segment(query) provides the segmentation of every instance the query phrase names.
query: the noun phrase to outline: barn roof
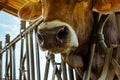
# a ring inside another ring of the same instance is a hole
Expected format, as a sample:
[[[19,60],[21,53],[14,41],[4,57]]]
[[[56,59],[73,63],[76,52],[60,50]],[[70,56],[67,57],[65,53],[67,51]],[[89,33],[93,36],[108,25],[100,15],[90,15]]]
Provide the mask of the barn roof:
[[[0,0],[0,12],[2,10],[15,16],[17,16],[17,13],[20,8],[26,3],[29,1],[39,1],[37,0]]]

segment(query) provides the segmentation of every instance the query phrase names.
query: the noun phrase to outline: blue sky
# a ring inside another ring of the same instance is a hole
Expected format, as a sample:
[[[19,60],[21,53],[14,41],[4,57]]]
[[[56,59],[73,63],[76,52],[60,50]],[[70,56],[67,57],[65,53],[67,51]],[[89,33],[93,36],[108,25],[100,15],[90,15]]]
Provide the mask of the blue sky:
[[[16,17],[2,11],[0,11],[0,41],[4,42],[3,43],[3,47],[5,43],[5,36],[6,34],[10,34],[11,38],[11,40],[19,34],[20,26],[20,19]]]
[[[19,34],[20,30],[20,19],[14,16],[2,11],[0,11],[0,41],[2,41],[2,47],[5,47],[5,36],[6,34],[10,34],[10,40],[12,40]],[[5,68],[5,54],[3,54],[2,63],[3,61],[2,67],[3,67],[2,71],[3,69],[3,78],[4,76],[5,70],[4,66]],[[19,61],[17,60],[16,59],[17,66],[16,64],[17,69],[16,67],[16,72],[19,72],[19,68],[18,70],[19,65]],[[16,56],[19,56],[19,54],[16,54]],[[21,49],[17,49],[18,51]],[[16,58],[19,59],[19,58],[20,57]],[[17,46],[18,47],[21,45]],[[17,76],[18,78],[18,75]]]

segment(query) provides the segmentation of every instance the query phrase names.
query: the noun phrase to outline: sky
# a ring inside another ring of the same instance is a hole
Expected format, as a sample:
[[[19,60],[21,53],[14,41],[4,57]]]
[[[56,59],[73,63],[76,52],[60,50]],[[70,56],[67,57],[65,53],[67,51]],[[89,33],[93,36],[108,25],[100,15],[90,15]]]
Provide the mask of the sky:
[[[2,11],[0,11],[0,41],[4,42],[3,43],[2,47],[3,46],[5,45],[5,36],[6,34],[10,34],[11,40],[17,36],[19,34],[20,30],[20,19],[16,17]]]
[[[0,11],[0,41],[2,41],[2,47],[5,47],[5,38],[6,34],[9,34],[10,36],[10,41],[11,41],[19,34],[20,30],[20,19],[14,16],[2,11]],[[5,72],[5,58],[6,54],[4,52],[2,59],[2,70],[3,74],[2,74],[4,78]],[[19,68],[18,70],[19,64],[18,66],[19,62],[20,61],[16,60],[17,66],[16,64],[17,69],[16,67],[16,72],[20,71],[19,70]],[[16,55],[18,58],[16,59],[19,59],[18,55],[19,56],[21,54],[16,54]],[[17,50],[19,51],[21,49],[18,48]],[[20,45],[16,46],[19,47],[20,47]],[[18,78],[18,75],[17,76]]]
[[[10,41],[14,39],[20,32],[20,19],[19,18],[9,14],[2,11],[0,11],[0,41],[2,41],[2,47],[6,46],[5,45],[5,36],[6,34],[10,34]],[[20,57],[19,59],[20,55],[20,42],[19,42],[15,45],[17,45],[15,51],[17,54],[15,54],[16,58],[15,61],[16,59],[16,78],[20,77],[19,76],[19,63]],[[46,59],[45,55],[46,56],[45,52],[40,51],[41,55],[40,53],[40,59],[41,63],[40,61],[41,67],[41,76],[42,80],[43,80],[44,73],[46,60],[45,57]],[[2,67],[3,73],[4,74],[2,74],[4,78],[5,71],[5,67],[4,69],[5,65],[5,56],[7,55],[3,54],[3,56],[2,63],[3,61],[2,65],[3,69]],[[52,65],[50,63],[50,71],[49,71],[51,75],[49,75],[49,79],[51,79],[52,75],[53,69]],[[56,62],[60,62],[61,58],[59,54],[58,54],[56,58]],[[33,40],[35,41],[34,38]],[[36,64],[35,67],[37,66]]]

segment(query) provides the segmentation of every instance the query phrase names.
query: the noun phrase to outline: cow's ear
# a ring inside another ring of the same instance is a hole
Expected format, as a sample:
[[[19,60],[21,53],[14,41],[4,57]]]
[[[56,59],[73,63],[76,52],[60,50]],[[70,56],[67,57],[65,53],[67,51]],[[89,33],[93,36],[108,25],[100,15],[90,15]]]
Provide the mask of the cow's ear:
[[[41,9],[42,5],[41,7],[41,2],[29,2],[23,6],[18,12],[18,16],[22,19],[27,20],[33,20],[37,18],[41,15]]]
[[[98,12],[106,13],[109,12],[107,13],[112,12],[116,12],[120,11],[120,0],[94,0],[93,4],[94,10]]]

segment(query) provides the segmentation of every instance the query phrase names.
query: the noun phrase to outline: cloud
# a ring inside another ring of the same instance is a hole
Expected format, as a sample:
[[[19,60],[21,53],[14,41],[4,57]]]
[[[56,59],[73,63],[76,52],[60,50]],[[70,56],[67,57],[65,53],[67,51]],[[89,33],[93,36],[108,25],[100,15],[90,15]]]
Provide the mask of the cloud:
[[[0,30],[1,33],[3,33],[1,37],[5,36],[6,34],[10,34],[11,38],[12,39],[16,37],[19,33],[20,31],[20,27],[19,27],[16,25],[10,25],[4,24],[0,24],[1,29]]]
[[[8,31],[13,31],[18,32],[20,29],[20,27],[16,25],[10,25],[4,24],[0,24],[0,27],[4,29],[6,30],[4,31],[10,30]]]
[[[13,17],[11,22],[13,22],[18,25],[20,25],[20,19],[18,17],[14,17],[14,19]]]
[[[13,31],[14,31],[17,30],[15,31],[19,30],[19,27],[16,25],[12,25],[4,24],[0,24],[0,27],[5,29],[9,29]]]

